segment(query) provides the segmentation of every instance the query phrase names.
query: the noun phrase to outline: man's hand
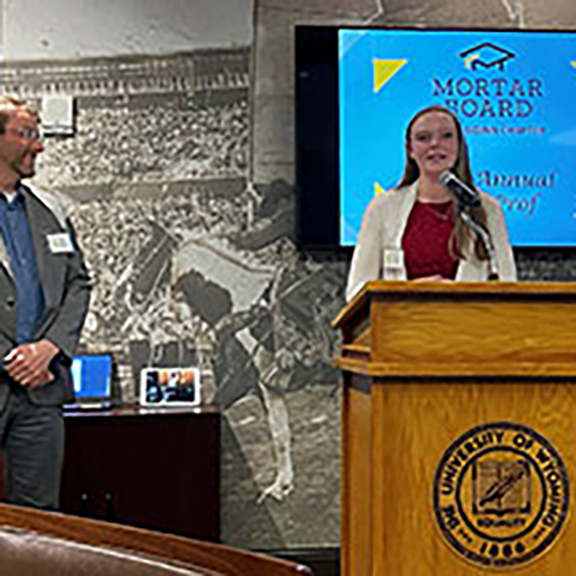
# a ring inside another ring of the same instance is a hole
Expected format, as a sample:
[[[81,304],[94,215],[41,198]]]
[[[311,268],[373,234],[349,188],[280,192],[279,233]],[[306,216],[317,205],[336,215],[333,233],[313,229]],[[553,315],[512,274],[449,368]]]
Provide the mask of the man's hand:
[[[33,388],[47,384],[54,380],[54,374],[48,369],[51,361],[55,357],[59,350],[53,343],[47,340],[40,341],[21,345],[11,350],[4,358],[4,366],[10,377],[20,384],[26,387]]]

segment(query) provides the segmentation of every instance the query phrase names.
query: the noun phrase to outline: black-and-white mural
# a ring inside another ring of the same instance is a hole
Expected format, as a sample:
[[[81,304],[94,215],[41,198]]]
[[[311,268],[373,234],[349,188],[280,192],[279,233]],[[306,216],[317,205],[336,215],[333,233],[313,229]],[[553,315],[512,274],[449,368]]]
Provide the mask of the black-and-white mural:
[[[299,253],[294,246],[294,190],[280,179],[260,186],[249,180],[249,75],[250,47],[232,49],[212,49],[162,56],[97,58],[80,60],[17,63],[4,69],[3,86],[41,103],[43,96],[64,93],[74,97],[76,112],[74,136],[47,138],[35,185],[63,191],[73,200],[74,222],[94,280],[93,300],[81,342],[89,350],[112,350],[117,360],[123,402],[136,402],[140,370],[146,366],[201,366],[204,402],[220,405],[226,418],[223,452],[223,538],[231,543],[256,547],[284,547],[291,541],[305,545],[335,540],[337,532],[338,377],[330,362],[335,352],[335,335],[329,325],[342,303],[343,267]],[[305,523],[299,514],[302,509],[309,515]],[[322,507],[310,506],[309,501],[324,502]],[[243,479],[240,470],[250,471]]]

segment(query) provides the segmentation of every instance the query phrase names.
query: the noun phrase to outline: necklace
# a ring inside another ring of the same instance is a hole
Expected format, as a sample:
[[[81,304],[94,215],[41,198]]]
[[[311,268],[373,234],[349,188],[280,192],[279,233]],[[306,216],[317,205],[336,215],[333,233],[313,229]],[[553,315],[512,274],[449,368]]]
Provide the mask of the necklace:
[[[453,204],[451,200],[443,202],[437,203],[424,202],[417,200],[423,209],[430,214],[432,214],[437,218],[444,222],[450,222],[453,218],[453,213],[452,204]]]

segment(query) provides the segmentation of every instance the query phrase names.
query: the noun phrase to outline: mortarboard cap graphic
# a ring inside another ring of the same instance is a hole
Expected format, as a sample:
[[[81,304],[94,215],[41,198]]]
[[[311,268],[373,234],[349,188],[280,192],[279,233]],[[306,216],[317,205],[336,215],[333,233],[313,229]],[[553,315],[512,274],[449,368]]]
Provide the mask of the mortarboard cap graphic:
[[[504,63],[516,56],[514,54],[489,42],[485,42],[461,53],[460,56],[465,59],[465,67],[475,70],[480,66],[487,68],[497,67],[500,71],[504,69]]]

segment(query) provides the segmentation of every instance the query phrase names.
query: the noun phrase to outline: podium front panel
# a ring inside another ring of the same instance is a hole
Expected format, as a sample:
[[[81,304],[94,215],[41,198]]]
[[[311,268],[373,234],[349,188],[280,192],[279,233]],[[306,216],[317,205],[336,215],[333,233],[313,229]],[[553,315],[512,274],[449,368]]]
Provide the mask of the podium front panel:
[[[576,530],[571,514],[576,455],[576,285],[503,285],[417,286],[399,283],[371,283],[335,322],[342,331],[342,353],[337,362],[344,372],[342,507],[342,574],[349,576],[480,576],[488,574],[515,573],[530,576],[573,574],[576,563]]]

